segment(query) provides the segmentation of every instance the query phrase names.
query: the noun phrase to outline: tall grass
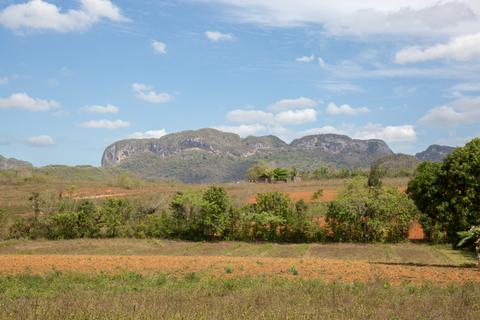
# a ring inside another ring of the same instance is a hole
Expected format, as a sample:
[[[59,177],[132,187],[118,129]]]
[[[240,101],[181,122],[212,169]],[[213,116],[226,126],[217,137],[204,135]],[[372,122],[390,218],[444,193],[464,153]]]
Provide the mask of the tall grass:
[[[374,283],[366,284],[359,283],[347,284],[338,283],[326,284],[320,281],[290,280],[275,278],[233,278],[227,279],[213,278],[197,274],[178,277],[161,274],[145,277],[129,271],[118,275],[100,274],[64,274],[54,271],[47,276],[38,276],[27,274],[0,278],[0,319],[247,319],[419,319],[477,319],[480,312],[480,287],[472,285],[443,287],[429,285],[418,287],[410,284],[394,287],[380,280]]]

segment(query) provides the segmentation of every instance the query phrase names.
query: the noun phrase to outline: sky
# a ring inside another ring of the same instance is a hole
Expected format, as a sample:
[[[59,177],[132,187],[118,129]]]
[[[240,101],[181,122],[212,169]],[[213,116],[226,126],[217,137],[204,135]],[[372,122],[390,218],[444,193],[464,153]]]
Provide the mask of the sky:
[[[309,0],[181,0],[174,1],[136,0],[0,0],[0,155],[29,161],[36,165],[59,164],[77,165],[84,164],[99,165],[104,148],[115,141],[128,138],[152,138],[179,131],[209,127],[236,133],[242,136],[275,134],[286,142],[310,134],[331,133],[344,134],[360,139],[384,139],[395,152],[414,154],[433,144],[460,146],[480,134],[480,0],[364,0],[313,1]]]

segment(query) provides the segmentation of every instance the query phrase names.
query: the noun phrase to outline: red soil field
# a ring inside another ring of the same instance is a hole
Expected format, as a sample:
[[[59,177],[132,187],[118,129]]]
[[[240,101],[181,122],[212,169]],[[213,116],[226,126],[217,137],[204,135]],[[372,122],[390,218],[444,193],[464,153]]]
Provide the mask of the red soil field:
[[[174,276],[182,276],[190,272],[194,272],[215,277],[258,276],[281,276],[289,278],[320,279],[326,282],[340,281],[350,283],[355,281],[370,282],[378,280],[387,281],[393,285],[399,285],[405,283],[412,283],[416,284],[429,283],[446,286],[450,284],[463,284],[469,282],[480,283],[480,270],[471,268],[420,266],[377,264],[363,261],[351,261],[327,259],[303,258],[290,258],[191,256],[109,256],[87,255],[1,255],[0,260],[0,274],[19,274],[27,271],[36,274],[45,274],[54,270],[64,272],[78,272],[87,273],[103,271],[113,273],[118,273],[126,271],[134,271],[145,275],[161,272]],[[289,270],[293,265],[300,275],[294,277]],[[234,270],[230,275],[225,272],[227,265]]]

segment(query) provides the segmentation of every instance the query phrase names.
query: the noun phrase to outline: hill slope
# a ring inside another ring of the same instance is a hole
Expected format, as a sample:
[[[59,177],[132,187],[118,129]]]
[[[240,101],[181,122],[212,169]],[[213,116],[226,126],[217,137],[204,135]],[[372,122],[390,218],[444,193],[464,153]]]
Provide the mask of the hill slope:
[[[417,153],[415,156],[419,160],[423,161],[442,162],[445,157],[455,150],[455,148],[450,146],[430,145],[425,151]]]
[[[6,158],[0,155],[0,170],[18,169],[25,168],[32,168],[33,166],[30,162],[14,159],[16,158]]]
[[[223,132],[213,129],[202,129],[194,131],[186,131],[170,134],[158,139],[133,139],[118,141],[107,147],[102,158],[102,167],[117,167],[145,177],[159,177],[196,183],[234,181],[243,179],[247,168],[257,161],[266,161],[274,165],[281,166],[295,167],[300,170],[309,170],[321,165],[328,165],[352,167],[367,167],[374,161],[382,157],[393,154],[389,147],[382,140],[357,140],[341,135],[328,134],[307,136],[296,140],[289,144],[274,136],[255,137],[251,136],[243,139],[236,134]]]
[[[379,159],[374,163],[383,169],[386,175],[391,177],[408,176],[412,175],[416,171],[417,166],[422,162],[414,156],[400,153],[391,155]]]

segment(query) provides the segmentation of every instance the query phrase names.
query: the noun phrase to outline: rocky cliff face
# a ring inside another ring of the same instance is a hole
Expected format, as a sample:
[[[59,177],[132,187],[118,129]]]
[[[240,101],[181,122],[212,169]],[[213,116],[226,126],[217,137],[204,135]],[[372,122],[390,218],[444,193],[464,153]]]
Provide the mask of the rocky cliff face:
[[[242,139],[237,134],[227,133],[212,129],[202,129],[195,131],[186,131],[167,135],[159,139],[133,139],[116,142],[106,148],[102,158],[102,166],[109,167],[118,166],[144,176],[164,177],[174,179],[179,177],[183,182],[206,182],[229,181],[242,179],[248,166],[259,160],[263,160],[274,163],[280,166],[294,166],[301,170],[308,169],[324,164],[352,167],[365,167],[380,158],[393,153],[384,141],[378,140],[356,140],[345,136],[332,134],[308,136],[295,140],[290,145],[275,136],[249,137]]]
[[[442,162],[445,157],[455,150],[455,147],[436,145],[431,145],[424,151],[416,154],[415,157],[420,160],[423,161]]]
[[[0,155],[0,170],[15,169],[28,168],[32,168],[33,166],[32,164],[26,161],[18,160],[14,158],[6,158]]]

